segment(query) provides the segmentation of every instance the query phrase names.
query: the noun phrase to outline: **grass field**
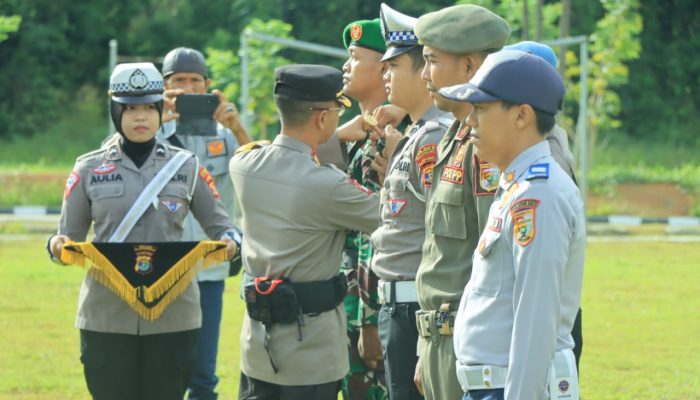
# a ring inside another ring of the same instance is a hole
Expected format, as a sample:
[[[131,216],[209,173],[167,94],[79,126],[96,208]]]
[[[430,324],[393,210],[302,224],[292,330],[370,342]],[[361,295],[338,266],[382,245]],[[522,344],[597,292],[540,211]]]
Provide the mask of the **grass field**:
[[[667,399],[700,400],[700,246],[696,243],[590,243],[588,249],[583,298],[585,346],[581,369],[582,397],[588,400],[639,399]],[[0,323],[2,338],[0,347],[0,399],[87,399],[78,352],[78,333],[73,324],[78,288],[84,272],[76,267],[57,267],[46,260],[42,237],[32,241],[0,242]],[[238,296],[238,280],[227,281],[219,367],[221,399],[233,399],[237,391],[239,327],[243,306]]]

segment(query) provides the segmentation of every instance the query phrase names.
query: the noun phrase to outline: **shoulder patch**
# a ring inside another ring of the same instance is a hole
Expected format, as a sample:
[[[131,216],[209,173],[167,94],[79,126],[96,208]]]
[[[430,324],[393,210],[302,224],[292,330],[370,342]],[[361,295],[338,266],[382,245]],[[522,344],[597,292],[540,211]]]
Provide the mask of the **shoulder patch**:
[[[437,144],[428,144],[420,147],[416,153],[415,161],[420,171],[421,180],[424,186],[430,187],[432,183],[432,172],[437,160]]]
[[[66,200],[70,195],[75,186],[79,183],[80,179],[80,175],[76,171],[72,171],[69,176],[66,182],[64,189],[64,200]]]
[[[208,170],[204,167],[200,167],[198,175],[208,187],[214,198],[218,200],[222,198],[216,187],[214,179]]]
[[[522,247],[524,247],[530,244],[534,238],[536,233],[535,216],[536,209],[540,203],[540,200],[527,198],[519,200],[510,207],[510,214],[513,220],[513,235],[516,242]]]
[[[355,179],[349,178],[348,179],[348,183],[356,188],[360,191],[368,195],[372,195],[373,193],[371,190],[363,186],[357,181]]]
[[[238,148],[235,152],[235,154],[240,154],[265,147],[271,144],[272,142],[268,140],[258,140],[260,141],[255,141],[242,146]]]
[[[486,162],[479,159],[479,157],[474,154],[473,156],[474,166],[473,191],[474,195],[480,196],[487,195],[494,195],[497,188],[498,188],[501,170],[494,164]]]
[[[549,179],[550,163],[541,163],[539,164],[534,164],[529,167],[525,180],[529,180],[542,179]]]

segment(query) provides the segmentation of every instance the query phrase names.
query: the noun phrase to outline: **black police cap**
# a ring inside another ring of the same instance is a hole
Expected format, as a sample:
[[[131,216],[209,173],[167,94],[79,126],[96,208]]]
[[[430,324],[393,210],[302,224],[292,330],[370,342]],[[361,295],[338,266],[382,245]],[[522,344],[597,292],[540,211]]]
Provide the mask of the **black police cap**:
[[[280,95],[297,100],[308,101],[336,101],[346,107],[350,107],[351,103],[349,99],[344,96],[342,92],[343,83],[342,78],[342,72],[335,68],[329,66],[306,64],[296,64],[280,67],[275,69],[275,86],[274,91],[275,95]]]
[[[208,78],[208,69],[203,54],[197,50],[183,47],[179,47],[170,51],[163,59],[162,74],[165,78],[175,73],[185,72],[188,73],[196,73]]]

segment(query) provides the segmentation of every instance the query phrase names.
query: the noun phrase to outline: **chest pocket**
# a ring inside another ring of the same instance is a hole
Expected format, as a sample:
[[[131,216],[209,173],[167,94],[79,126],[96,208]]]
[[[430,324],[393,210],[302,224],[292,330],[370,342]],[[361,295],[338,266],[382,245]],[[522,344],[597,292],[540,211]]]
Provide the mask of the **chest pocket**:
[[[104,199],[111,198],[122,197],[124,193],[124,183],[111,183],[109,184],[101,184],[91,185],[88,190],[89,196],[91,200],[96,201]]]
[[[205,150],[199,157],[201,166],[207,168],[212,176],[218,176],[226,174],[228,171],[228,167],[229,155],[232,150],[232,145],[226,137],[222,136],[218,136],[215,138],[211,138],[205,142]]]
[[[488,297],[496,297],[501,292],[504,271],[507,266],[503,259],[505,249],[501,248],[502,241],[501,234],[486,229],[480,240],[474,255],[474,260],[470,286],[472,291]]]
[[[431,196],[431,204],[430,227],[432,233],[439,236],[457,239],[467,239],[466,214],[463,202],[463,186],[441,182],[434,190]]]
[[[88,186],[88,194],[92,204],[92,217],[94,221],[113,221],[120,220],[128,210],[128,206],[123,199],[125,188],[122,182],[114,183],[100,183]]]
[[[189,208],[189,188],[187,185],[180,183],[169,183],[161,192],[158,197],[159,201],[158,209],[160,213],[165,215],[166,219],[170,220],[181,221],[185,218]]]

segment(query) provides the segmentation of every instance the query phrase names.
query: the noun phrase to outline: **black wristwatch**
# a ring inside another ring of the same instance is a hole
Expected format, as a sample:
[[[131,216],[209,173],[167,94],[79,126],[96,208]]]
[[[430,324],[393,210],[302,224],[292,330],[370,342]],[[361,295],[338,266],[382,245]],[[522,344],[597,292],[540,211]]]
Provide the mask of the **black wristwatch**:
[[[51,239],[57,234],[53,234],[51,235],[50,235],[46,243],[46,250],[50,260],[56,264],[61,265],[67,265],[60,260],[60,258],[56,257],[52,252],[50,247]]]

